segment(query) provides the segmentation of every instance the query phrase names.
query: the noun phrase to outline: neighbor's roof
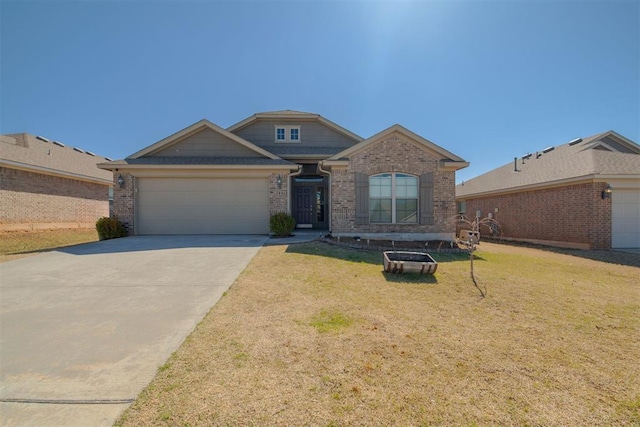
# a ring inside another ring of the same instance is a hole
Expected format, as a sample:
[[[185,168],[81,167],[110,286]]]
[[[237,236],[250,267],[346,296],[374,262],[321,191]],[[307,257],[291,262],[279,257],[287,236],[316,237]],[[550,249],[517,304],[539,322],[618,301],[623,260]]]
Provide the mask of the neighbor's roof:
[[[78,148],[67,146],[57,141],[51,141],[46,138],[25,133],[17,134],[0,135],[0,165],[4,167],[80,180],[105,184],[112,184],[112,173],[98,168],[96,164],[111,160],[102,156]]]
[[[629,177],[640,178],[640,146],[634,142],[613,131],[609,131],[555,147],[551,146],[538,152],[532,152],[530,157],[523,156],[505,165],[456,186],[456,197],[478,196],[562,184],[587,179],[605,179],[615,177]]]
[[[297,111],[293,110],[281,110],[277,111],[273,111],[257,113],[227,128],[228,131],[233,133],[243,128],[260,119],[279,120],[313,120],[321,123],[337,132],[342,134],[354,140],[354,142],[359,142],[363,140],[363,138],[343,127],[315,113]]]

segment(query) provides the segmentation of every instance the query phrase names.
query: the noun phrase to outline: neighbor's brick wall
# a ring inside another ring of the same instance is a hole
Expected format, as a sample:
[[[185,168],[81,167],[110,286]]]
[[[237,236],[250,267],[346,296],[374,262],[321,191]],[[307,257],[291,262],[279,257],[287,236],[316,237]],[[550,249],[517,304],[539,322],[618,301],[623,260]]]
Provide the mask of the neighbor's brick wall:
[[[474,217],[477,210],[482,210],[482,217],[486,217],[492,211],[495,219],[500,223],[503,237],[522,239],[540,240],[586,244],[593,248],[611,248],[611,199],[601,199],[601,193],[607,183],[585,183],[560,187],[473,199],[466,198],[466,216]],[[482,234],[488,234],[488,230],[484,229]],[[494,212],[497,206],[498,213]]]
[[[8,168],[0,167],[0,228],[9,229],[15,228],[19,225],[25,229],[46,228],[57,228],[64,225],[76,227],[94,227],[98,218],[109,215],[108,185],[104,185]]]
[[[332,233],[455,233],[455,226],[450,220],[455,213],[455,171],[438,171],[438,164],[440,159],[411,143],[397,136],[392,136],[350,157],[350,166],[346,169],[336,169],[332,171],[331,186],[332,209],[331,213]],[[355,172],[361,172],[371,175],[388,172],[408,173],[419,177],[422,173],[433,172],[434,176],[434,225],[406,224],[378,224],[356,225],[355,220]]]
[[[112,216],[124,224],[130,235],[134,235],[134,207],[135,199],[134,195],[135,183],[135,179],[131,174],[119,171],[114,171],[113,175],[114,189],[113,211]],[[119,186],[117,179],[120,174],[124,178],[124,183],[122,187]]]

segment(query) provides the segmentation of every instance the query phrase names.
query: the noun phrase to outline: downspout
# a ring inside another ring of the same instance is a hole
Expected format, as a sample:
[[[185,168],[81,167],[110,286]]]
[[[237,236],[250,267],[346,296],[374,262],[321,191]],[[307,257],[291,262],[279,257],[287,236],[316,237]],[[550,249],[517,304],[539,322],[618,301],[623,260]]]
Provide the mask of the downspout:
[[[287,176],[288,181],[287,184],[287,213],[291,215],[291,202],[290,197],[292,184],[293,182],[292,177],[300,175],[302,172],[302,166],[298,164],[298,170],[295,172],[289,173]]]
[[[331,197],[331,193],[332,181],[331,172],[327,170],[322,169],[322,162],[321,160],[318,164],[318,170],[323,173],[327,174],[329,178],[329,182],[327,196],[327,211],[329,226],[329,234],[333,233],[332,232],[332,216],[331,211],[332,213],[331,205],[332,201]]]

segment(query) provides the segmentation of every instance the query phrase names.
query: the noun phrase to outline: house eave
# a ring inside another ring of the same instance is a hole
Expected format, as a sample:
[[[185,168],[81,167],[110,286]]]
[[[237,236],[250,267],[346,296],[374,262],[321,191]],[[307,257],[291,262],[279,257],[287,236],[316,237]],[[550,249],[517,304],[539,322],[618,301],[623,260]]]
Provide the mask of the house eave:
[[[456,171],[467,167],[471,164],[470,163],[465,161],[459,162],[461,161],[453,161],[443,160],[439,162],[438,169],[441,171]]]
[[[113,171],[114,170],[130,170],[153,169],[181,170],[185,169],[196,170],[289,170],[294,171],[298,169],[298,165],[216,165],[194,164],[182,165],[178,164],[176,165],[132,164],[113,164],[103,163],[98,165],[99,168]]]
[[[323,166],[330,167],[337,166],[341,167],[345,167],[349,166],[349,160],[325,160],[321,162],[322,167]]]
[[[105,185],[113,185],[112,180],[98,178],[85,175],[68,172],[32,165],[22,163],[4,159],[0,159],[0,167],[4,167],[30,172],[70,179],[87,182]]]

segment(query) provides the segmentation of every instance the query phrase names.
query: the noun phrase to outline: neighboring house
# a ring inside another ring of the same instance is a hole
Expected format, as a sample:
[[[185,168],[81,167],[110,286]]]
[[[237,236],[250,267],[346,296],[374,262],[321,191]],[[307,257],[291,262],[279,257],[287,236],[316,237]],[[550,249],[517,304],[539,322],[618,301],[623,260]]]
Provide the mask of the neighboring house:
[[[115,173],[114,215],[128,226],[131,234],[268,234],[270,213],[289,212],[295,217],[298,227],[330,231],[335,235],[364,237],[385,234],[399,238],[451,238],[455,230],[449,219],[455,212],[455,171],[469,165],[463,159],[398,125],[392,126],[366,140],[317,114],[287,110],[255,114],[226,129],[202,120],[121,160],[98,165]]]
[[[58,141],[50,141],[43,137],[24,133],[20,134],[0,135],[0,230],[30,230],[60,228],[93,228],[98,218],[109,215],[109,196],[113,178],[111,173],[97,168],[97,164],[110,160],[81,149],[68,147]]]
[[[558,147],[551,146],[539,152],[528,154],[506,165],[458,185],[456,189],[456,199],[460,210],[472,219],[479,210],[482,217],[493,216],[499,223],[504,238],[558,246],[581,248],[640,248],[640,146],[613,131],[610,131],[583,139],[579,138]]]

